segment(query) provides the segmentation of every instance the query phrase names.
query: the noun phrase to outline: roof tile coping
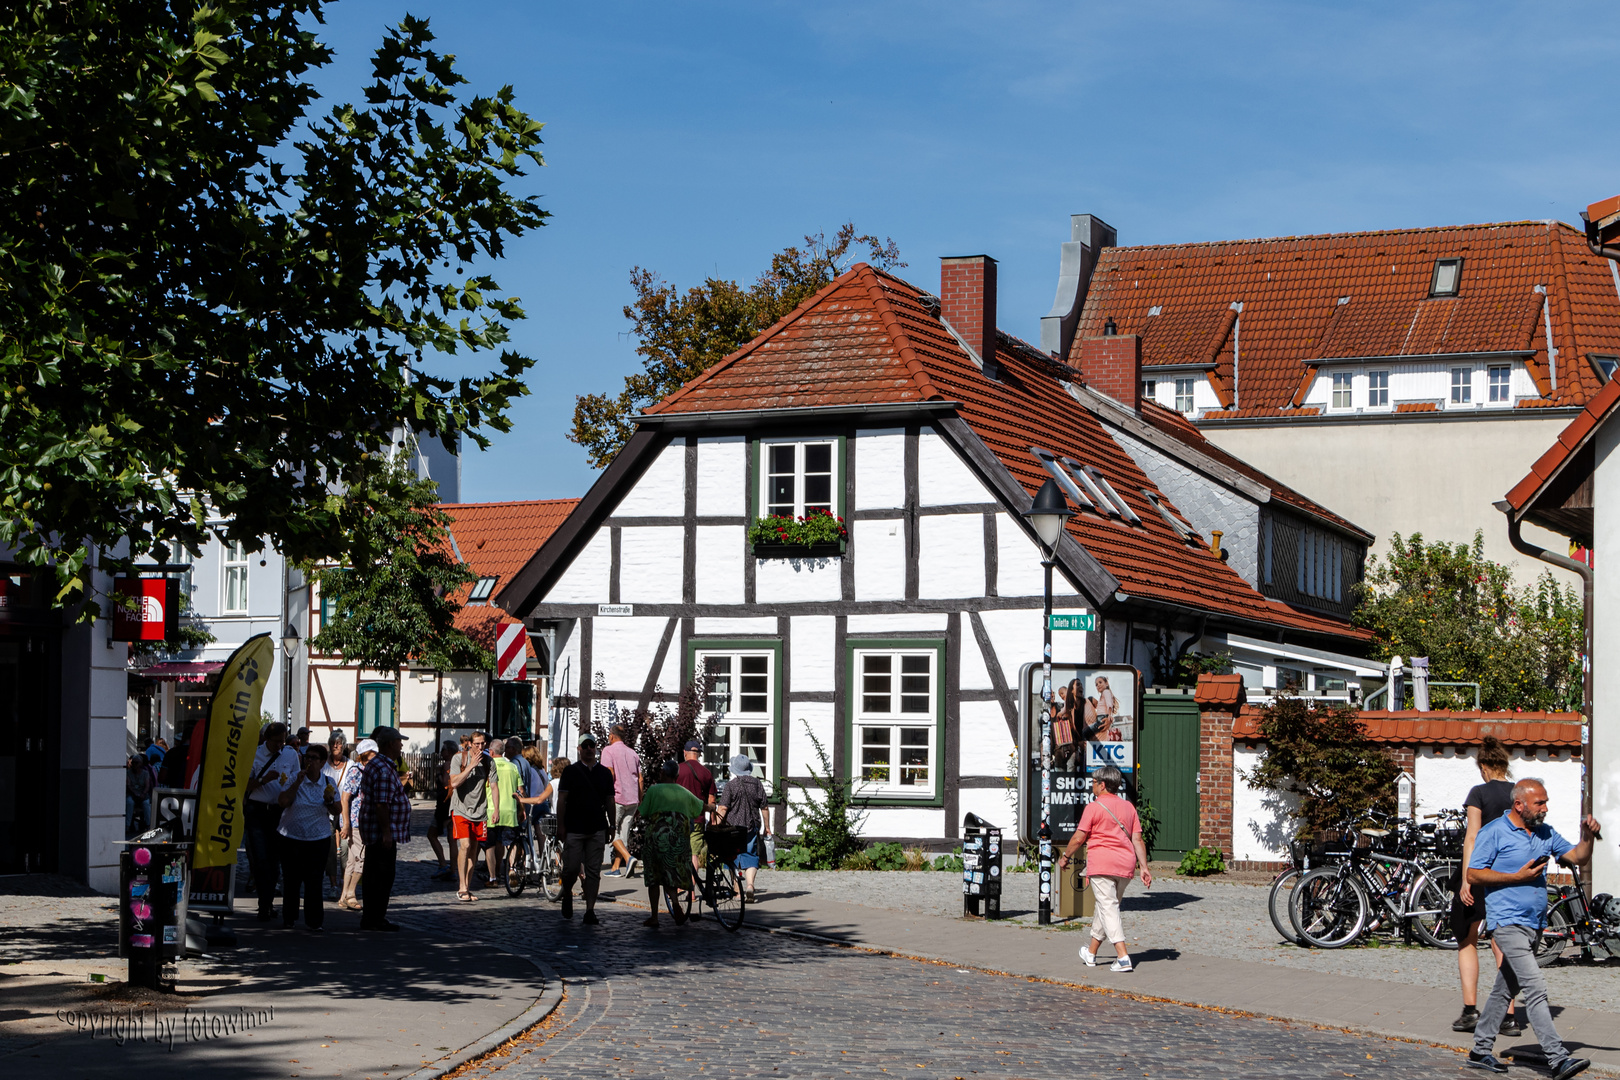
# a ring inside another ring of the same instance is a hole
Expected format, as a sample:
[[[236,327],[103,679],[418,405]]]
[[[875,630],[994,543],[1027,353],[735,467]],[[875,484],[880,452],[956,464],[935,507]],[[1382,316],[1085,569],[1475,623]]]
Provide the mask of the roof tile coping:
[[[1242,703],[1245,699],[1246,693],[1241,674],[1222,675],[1205,673],[1198,676],[1195,692],[1195,701],[1200,705],[1229,705]]]
[[[1465,710],[1393,711],[1376,710],[1359,713],[1368,738],[1373,742],[1416,745],[1478,745],[1486,735],[1494,736],[1509,746],[1575,749],[1582,746],[1580,714],[1564,712],[1493,712]],[[1258,740],[1263,711],[1257,706],[1247,705],[1234,720],[1232,735],[1237,740]]]
[[[1585,442],[1620,401],[1620,379],[1611,379],[1566,426],[1552,446],[1533,464],[1531,471],[1508,492],[1506,500],[1514,511],[1523,511],[1535,494],[1558,473],[1565,463]]]

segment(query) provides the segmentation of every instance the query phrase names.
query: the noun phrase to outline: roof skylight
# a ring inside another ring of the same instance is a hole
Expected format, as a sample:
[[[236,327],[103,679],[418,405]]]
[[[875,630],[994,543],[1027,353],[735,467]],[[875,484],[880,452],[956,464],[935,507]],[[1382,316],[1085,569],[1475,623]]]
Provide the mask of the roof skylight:
[[[1436,297],[1458,295],[1463,258],[1442,258],[1435,261],[1431,285],[1430,295]]]
[[[1105,498],[1121,518],[1132,524],[1140,524],[1140,518],[1119,495],[1104,476],[1096,468],[1089,466],[1079,467],[1082,479],[1089,477],[1095,486],[1101,489]],[[1065,462],[1072,468],[1077,467],[1074,462]]]
[[[477,579],[469,595],[469,601],[487,601],[491,595],[498,580],[498,576],[485,576]]]
[[[1060,464],[1051,452],[1036,448],[1031,448],[1031,453],[1042,466],[1057,482],[1066,495],[1081,509],[1096,510],[1096,503],[1078,488],[1074,480]]]

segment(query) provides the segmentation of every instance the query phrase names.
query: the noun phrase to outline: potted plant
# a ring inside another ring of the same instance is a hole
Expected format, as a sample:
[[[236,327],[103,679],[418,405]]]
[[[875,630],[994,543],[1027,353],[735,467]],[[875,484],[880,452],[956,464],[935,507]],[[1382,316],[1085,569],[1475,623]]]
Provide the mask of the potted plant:
[[[748,538],[756,557],[829,557],[841,555],[849,532],[842,518],[820,508],[814,508],[802,516],[770,515],[760,517],[749,527]]]

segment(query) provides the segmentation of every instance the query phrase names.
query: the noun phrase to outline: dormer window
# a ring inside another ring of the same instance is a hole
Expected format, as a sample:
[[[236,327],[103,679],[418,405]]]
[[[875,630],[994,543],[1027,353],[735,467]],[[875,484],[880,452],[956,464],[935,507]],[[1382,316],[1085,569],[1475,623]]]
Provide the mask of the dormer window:
[[[477,579],[469,595],[469,600],[477,602],[488,602],[498,581],[498,576],[484,576]]]
[[[1442,297],[1457,296],[1459,289],[1460,277],[1463,260],[1460,258],[1436,259],[1432,277],[1430,297]]]

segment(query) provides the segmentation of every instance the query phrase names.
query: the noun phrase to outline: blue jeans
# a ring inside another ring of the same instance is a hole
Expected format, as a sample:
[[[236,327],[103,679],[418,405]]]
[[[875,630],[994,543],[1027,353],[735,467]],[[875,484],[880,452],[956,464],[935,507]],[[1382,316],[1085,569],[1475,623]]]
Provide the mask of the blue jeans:
[[[149,827],[147,821],[147,800],[126,794],[126,838],[132,838],[147,831]]]
[[[1556,1069],[1569,1055],[1553,1024],[1544,975],[1535,960],[1533,949],[1538,935],[1536,929],[1520,925],[1502,925],[1493,929],[1493,938],[1503,955],[1497,979],[1475,1026],[1475,1052],[1482,1054],[1491,1054],[1500,1027],[1512,998],[1519,996],[1527,1016],[1550,1066]]]

